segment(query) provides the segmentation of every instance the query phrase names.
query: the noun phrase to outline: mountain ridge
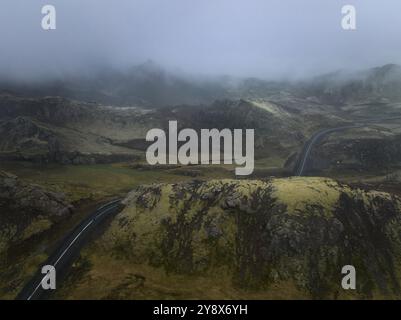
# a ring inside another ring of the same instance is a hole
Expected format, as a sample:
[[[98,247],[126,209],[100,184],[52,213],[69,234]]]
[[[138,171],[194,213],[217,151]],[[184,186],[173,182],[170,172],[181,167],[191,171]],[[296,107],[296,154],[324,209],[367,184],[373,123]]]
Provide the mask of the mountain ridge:
[[[72,99],[97,102],[106,105],[148,107],[163,107],[184,104],[190,105],[199,104],[209,104],[218,99],[247,99],[260,97],[267,98],[280,92],[294,95],[313,96],[325,103],[337,105],[362,100],[376,100],[384,97],[391,101],[401,101],[401,66],[394,64],[389,64],[359,71],[352,71],[342,70],[300,80],[267,80],[250,77],[201,77],[167,70],[152,61],[148,61],[124,71],[112,70],[101,70],[85,76],[67,76],[57,79],[40,81],[36,83],[9,81],[0,81],[0,89],[4,92],[11,92],[34,96],[61,96]]]

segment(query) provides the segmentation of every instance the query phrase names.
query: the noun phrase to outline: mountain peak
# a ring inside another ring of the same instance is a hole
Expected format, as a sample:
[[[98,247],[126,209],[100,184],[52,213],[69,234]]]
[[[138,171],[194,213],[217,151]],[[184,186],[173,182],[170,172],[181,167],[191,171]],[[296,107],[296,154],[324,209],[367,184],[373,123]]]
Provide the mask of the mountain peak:
[[[390,75],[401,74],[401,66],[396,64],[387,64],[380,67],[373,68],[372,70],[372,74],[375,76],[384,77]]]
[[[145,62],[136,66],[131,69],[132,72],[138,72],[144,74],[150,74],[157,75],[164,74],[165,72],[163,68],[153,60],[150,59]]]

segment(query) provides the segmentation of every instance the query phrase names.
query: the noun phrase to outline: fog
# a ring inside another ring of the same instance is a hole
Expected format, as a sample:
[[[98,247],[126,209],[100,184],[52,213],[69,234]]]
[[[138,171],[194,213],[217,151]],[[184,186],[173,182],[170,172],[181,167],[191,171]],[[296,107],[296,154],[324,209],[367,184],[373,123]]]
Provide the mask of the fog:
[[[166,68],[194,74],[213,75],[253,76],[265,78],[298,77],[317,74],[339,69],[361,69],[389,63],[401,63],[401,1],[395,0],[195,0],[2,0],[0,14],[0,76],[27,79],[35,79],[83,73],[89,74],[98,69],[107,68],[125,69],[151,59]],[[344,4],[354,4],[357,11],[357,30],[347,32],[341,28],[341,9]],[[55,5],[57,12],[57,30],[44,31],[41,27],[41,7],[46,4]]]

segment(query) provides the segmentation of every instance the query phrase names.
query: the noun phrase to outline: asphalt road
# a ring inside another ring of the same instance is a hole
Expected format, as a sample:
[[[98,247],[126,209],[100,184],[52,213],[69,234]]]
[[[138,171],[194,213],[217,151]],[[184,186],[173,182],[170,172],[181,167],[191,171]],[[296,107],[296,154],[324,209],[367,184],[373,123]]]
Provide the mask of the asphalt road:
[[[39,269],[34,276],[25,286],[15,299],[22,300],[33,300],[46,299],[51,293],[52,290],[43,290],[41,283],[44,276],[41,272],[42,266],[47,265],[51,265],[55,267],[56,271],[56,286],[66,274],[73,261],[79,254],[80,250],[86,242],[88,238],[93,232],[106,218],[118,213],[121,208],[121,198],[110,202],[100,207],[87,218],[82,221],[61,243],[57,249],[52,253],[48,259]]]
[[[357,123],[350,125],[327,129],[323,129],[313,134],[311,138],[305,143],[301,152],[296,166],[294,170],[294,176],[303,176],[308,166],[308,162],[310,159],[310,154],[313,147],[325,137],[332,133],[351,129],[356,128],[364,127],[368,126],[372,124],[390,121],[397,120],[401,119],[401,117],[391,117],[393,118],[371,119],[359,120]]]

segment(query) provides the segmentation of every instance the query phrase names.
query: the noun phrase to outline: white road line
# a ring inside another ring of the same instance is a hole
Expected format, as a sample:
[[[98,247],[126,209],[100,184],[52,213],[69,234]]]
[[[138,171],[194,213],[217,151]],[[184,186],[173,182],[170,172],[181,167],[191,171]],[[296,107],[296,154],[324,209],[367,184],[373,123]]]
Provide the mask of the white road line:
[[[345,126],[336,128],[327,129],[319,133],[312,139],[311,143],[308,147],[303,158],[300,169],[297,172],[296,176],[301,176],[307,159],[309,155],[310,150],[312,146],[316,141],[316,138],[326,134],[338,131],[356,128],[359,128],[369,126],[369,123],[376,123],[384,121],[388,121],[401,119],[401,117],[393,117],[395,118],[374,119],[369,119],[358,121],[356,122],[361,124]]]
[[[73,240],[69,245],[63,252],[54,264],[55,267],[57,264],[69,249],[75,242],[80,236],[94,221],[95,220],[91,220],[81,231]],[[34,295],[41,285],[42,282],[45,277],[43,277],[33,292],[28,298],[27,300],[30,300],[32,297]]]
[[[338,131],[346,130],[356,128],[363,127],[363,125],[355,125],[351,126],[347,126],[336,128],[327,129],[315,135],[308,146],[308,147],[302,160],[301,166],[297,173],[297,176],[301,176],[303,172],[306,161],[309,156],[310,151],[312,147],[319,138],[328,134]]]
[[[318,137],[320,137],[323,132],[321,134],[317,134],[311,141],[310,144],[309,144],[304,156],[300,170],[298,172],[298,176],[301,176],[307,159],[309,155],[309,153],[313,145],[316,141]]]
[[[54,264],[55,267],[57,264],[67,252],[76,241],[87,228],[98,218],[112,209],[116,209],[114,207],[112,208],[110,208],[99,214],[86,225],[79,233],[71,242],[56,261]],[[45,277],[43,277],[33,292],[27,299],[28,300],[30,300],[39,288],[40,287],[42,282]]]
[[[31,300],[32,296],[34,295],[41,285],[42,281],[44,278],[39,282],[39,284],[38,285],[33,292],[27,299],[27,300]]]
[[[109,210],[110,209],[106,210],[100,213],[94,217],[94,220],[98,219],[99,217],[103,215],[109,211]]]
[[[301,167],[298,173],[298,176],[301,176],[304,168],[305,163],[308,157],[309,152],[311,148],[315,141],[316,135],[314,139],[312,139],[312,140],[308,146],[307,151],[306,149],[305,155],[303,159]]]
[[[120,199],[116,199],[118,200],[114,200],[110,202],[103,205],[96,210],[101,210],[106,207],[112,204],[116,203],[120,201]]]
[[[58,263],[69,249],[76,241],[80,236],[94,221],[95,220],[91,220],[81,231],[73,240],[63,252],[60,256],[56,261],[54,264],[55,267]]]

